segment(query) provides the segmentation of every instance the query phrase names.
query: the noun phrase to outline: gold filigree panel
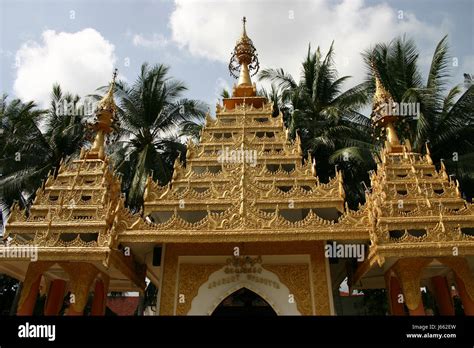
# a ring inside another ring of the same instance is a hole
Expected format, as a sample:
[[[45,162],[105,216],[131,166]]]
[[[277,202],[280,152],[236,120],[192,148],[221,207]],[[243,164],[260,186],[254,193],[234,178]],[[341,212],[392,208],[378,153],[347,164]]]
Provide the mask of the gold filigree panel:
[[[329,290],[329,285],[327,279],[327,275],[326,260],[324,252],[324,242],[317,242],[315,246],[312,250],[311,257],[311,264],[313,285],[314,297],[315,309],[316,315],[331,315],[330,305]]]
[[[267,270],[276,274],[282,283],[289,289],[290,293],[294,295],[295,301],[299,312],[303,315],[312,315],[312,305],[308,264],[287,264],[283,265],[275,264],[263,264],[262,267]]]
[[[192,300],[196,297],[200,287],[208,280],[210,275],[223,267],[223,264],[180,264],[179,267],[178,297],[176,315],[187,315],[191,307]],[[182,300],[179,296],[183,295]]]

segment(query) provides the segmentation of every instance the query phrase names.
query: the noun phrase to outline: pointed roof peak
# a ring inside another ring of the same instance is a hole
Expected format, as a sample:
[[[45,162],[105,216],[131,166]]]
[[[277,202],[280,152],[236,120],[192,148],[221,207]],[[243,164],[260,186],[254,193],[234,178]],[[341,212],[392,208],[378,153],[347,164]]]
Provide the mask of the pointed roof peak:
[[[104,110],[108,111],[113,112],[117,109],[115,104],[114,97],[115,86],[118,69],[116,67],[113,73],[112,81],[109,83],[109,87],[108,91],[104,96],[99,102],[97,107],[97,111],[101,111]]]
[[[392,96],[390,92],[386,89],[382,83],[379,72],[375,64],[374,60],[371,60],[371,66],[372,70],[375,80],[375,91],[373,99],[374,99],[374,108],[380,104],[385,103],[391,103],[394,101]]]
[[[242,36],[247,36],[246,31],[246,23],[247,21],[245,16],[242,18],[243,28]]]
[[[117,108],[114,99],[115,82],[117,75],[117,69],[115,69],[113,75],[112,81],[110,83],[108,91],[100,101],[97,106],[96,113],[96,122],[90,126],[96,133],[94,141],[91,150],[81,155],[87,158],[94,158],[105,159],[105,136],[113,131],[114,125],[117,120],[115,114]]]
[[[238,41],[237,41],[229,63],[229,70],[232,76],[239,79],[238,86],[242,85],[251,86],[252,84],[250,77],[256,74],[259,69],[259,65],[258,56],[256,52],[256,49],[251,39],[247,36],[246,27],[247,20],[244,16],[242,20],[243,26],[242,34]]]

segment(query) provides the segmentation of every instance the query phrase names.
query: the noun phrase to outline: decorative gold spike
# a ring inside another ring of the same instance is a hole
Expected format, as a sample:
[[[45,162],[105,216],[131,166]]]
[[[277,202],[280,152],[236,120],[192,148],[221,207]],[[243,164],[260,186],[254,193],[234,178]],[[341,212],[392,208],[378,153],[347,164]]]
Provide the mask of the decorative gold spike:
[[[238,86],[244,85],[248,87],[252,85],[250,77],[256,74],[259,69],[258,55],[251,39],[247,36],[246,29],[246,18],[243,16],[243,31],[241,37],[237,42],[230,60],[229,66],[229,70],[232,76],[239,79],[238,82]]]
[[[90,127],[97,132],[92,147],[90,151],[82,153],[83,157],[80,158],[94,158],[105,159],[105,135],[111,133],[113,130],[112,125],[115,120],[116,104],[115,106],[114,96],[115,82],[117,74],[117,69],[115,69],[113,75],[108,91],[98,104],[96,111],[97,122],[96,122]]]
[[[100,100],[97,107],[97,111],[100,111],[105,110],[114,113],[116,110],[116,105],[114,100],[114,96],[115,84],[118,70],[117,67],[114,71],[112,81],[110,82],[108,91],[104,97]]]

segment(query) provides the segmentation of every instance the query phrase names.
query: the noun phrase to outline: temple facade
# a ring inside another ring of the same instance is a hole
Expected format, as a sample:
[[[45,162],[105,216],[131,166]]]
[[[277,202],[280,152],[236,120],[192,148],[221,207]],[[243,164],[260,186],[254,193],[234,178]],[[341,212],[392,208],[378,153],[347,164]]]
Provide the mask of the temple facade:
[[[143,211],[133,215],[125,206],[119,177],[112,171],[104,139],[114,129],[116,108],[113,96],[115,81],[99,104],[93,128],[97,134],[91,148],[82,150],[78,159],[62,164],[37,191],[35,200],[27,215],[15,205],[11,210],[4,237],[6,248],[37,247],[39,257],[34,261],[16,256],[0,258],[0,271],[23,282],[17,313],[22,316],[32,314],[39,292],[47,294],[44,315],[58,315],[66,292],[72,296],[67,315],[81,315],[92,293],[91,315],[104,315],[106,294],[111,291],[144,291],[147,278],[158,288],[156,315],[206,315],[247,314],[250,307],[254,314],[301,315],[336,315],[334,299],[346,277],[351,289],[387,289],[391,315],[425,315],[420,287],[425,287],[433,291],[440,314],[454,315],[452,292],[454,288],[460,296],[465,314],[474,315],[474,206],[462,198],[458,182],[450,179],[444,167],[439,171],[433,166],[428,147],[426,156],[413,152],[408,141],[401,143],[396,132],[397,117],[386,113],[384,106],[394,102],[374,71],[377,85],[373,110],[374,127],[385,129],[387,139],[380,154],[377,170],[371,173],[371,185],[366,194],[366,203],[356,211],[350,210],[345,202],[342,173],[338,172],[326,183],[320,183],[311,156],[302,153],[299,138],[290,140],[281,115],[272,116],[273,106],[265,97],[259,96],[250,76],[259,70],[256,49],[245,31],[245,20],[243,32],[236,44],[229,68],[238,80],[230,96],[216,106],[216,118],[208,115],[198,144],[188,141],[185,165],[176,159],[172,180],[163,186],[147,177]]]

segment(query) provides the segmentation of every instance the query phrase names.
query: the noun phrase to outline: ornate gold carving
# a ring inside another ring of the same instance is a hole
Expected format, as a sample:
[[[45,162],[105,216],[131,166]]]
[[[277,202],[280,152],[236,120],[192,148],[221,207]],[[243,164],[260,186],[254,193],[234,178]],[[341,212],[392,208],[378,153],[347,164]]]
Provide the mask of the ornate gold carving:
[[[271,272],[275,273],[283,284],[289,288],[290,293],[294,295],[295,301],[299,312],[303,315],[313,315],[312,306],[309,272],[308,264],[264,264],[263,268]]]
[[[329,290],[329,285],[327,279],[327,271],[326,264],[327,260],[324,255],[324,242],[317,242],[313,249],[311,253],[311,267],[313,283],[314,300],[315,306],[316,315],[331,315],[330,305]]]
[[[257,273],[261,272],[261,267],[262,260],[261,255],[255,258],[248,256],[233,256],[226,260],[226,267],[224,270],[225,273]]]
[[[201,285],[207,281],[210,275],[223,267],[223,264],[179,264],[179,276],[178,297],[176,315],[186,315],[189,311],[193,300],[197,294]],[[179,302],[179,295],[184,295],[184,303]]]

